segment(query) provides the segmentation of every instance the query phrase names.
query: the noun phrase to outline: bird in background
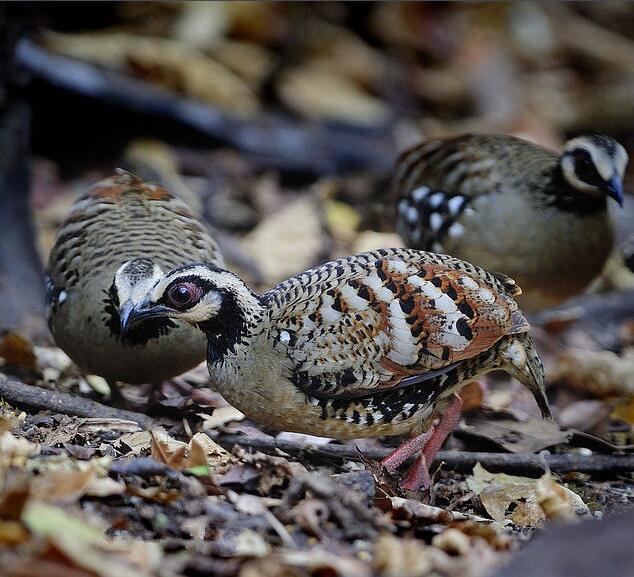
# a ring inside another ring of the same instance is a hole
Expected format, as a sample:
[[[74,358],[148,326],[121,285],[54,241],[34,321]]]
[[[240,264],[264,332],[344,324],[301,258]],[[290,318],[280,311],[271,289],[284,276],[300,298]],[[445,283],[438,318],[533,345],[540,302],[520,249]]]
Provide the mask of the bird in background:
[[[223,266],[223,260],[216,243],[202,223],[197,220],[184,202],[163,188],[148,183],[120,169],[115,175],[95,184],[72,207],[65,221],[60,227],[49,259],[47,273],[47,313],[49,326],[56,343],[85,373],[99,375],[107,380],[115,397],[122,400],[116,382],[137,383],[158,383],[187,371],[206,359],[206,341],[203,335],[186,323],[164,318],[147,319],[123,335],[121,330],[130,312],[152,286],[171,268],[197,259]]]
[[[407,245],[415,248],[447,253],[514,278],[524,290],[519,302],[526,311],[550,307],[584,291],[592,281],[600,275],[614,246],[613,224],[608,213],[608,198],[622,206],[624,198],[622,182],[629,156],[618,142],[605,135],[585,135],[568,140],[561,155],[514,136],[468,134],[423,142],[400,155],[393,175],[392,194],[396,201],[396,227]]]
[[[428,465],[460,418],[461,401],[457,394],[463,386],[489,371],[500,368],[517,378],[532,392],[544,416],[550,414],[545,394],[543,366],[531,340],[529,325],[514,299],[521,291],[511,279],[447,255],[404,249],[382,249],[333,261],[290,278],[263,295],[255,294],[237,275],[212,264],[188,264],[169,271],[132,307],[121,329],[132,332],[138,324],[154,320],[185,321],[198,328],[208,341],[207,363],[212,384],[228,401],[254,421],[274,429],[342,439],[407,434],[413,436],[382,462],[391,472],[413,455],[418,455],[402,486],[411,490],[429,486]]]

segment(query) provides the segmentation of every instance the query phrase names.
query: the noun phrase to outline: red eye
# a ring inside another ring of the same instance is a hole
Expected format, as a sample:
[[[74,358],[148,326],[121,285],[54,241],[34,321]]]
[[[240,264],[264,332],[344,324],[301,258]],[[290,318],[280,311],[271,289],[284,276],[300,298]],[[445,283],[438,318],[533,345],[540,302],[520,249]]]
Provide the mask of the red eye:
[[[195,284],[186,282],[188,283],[179,283],[170,288],[167,295],[169,304],[177,308],[182,308],[195,303],[200,297],[201,291]]]

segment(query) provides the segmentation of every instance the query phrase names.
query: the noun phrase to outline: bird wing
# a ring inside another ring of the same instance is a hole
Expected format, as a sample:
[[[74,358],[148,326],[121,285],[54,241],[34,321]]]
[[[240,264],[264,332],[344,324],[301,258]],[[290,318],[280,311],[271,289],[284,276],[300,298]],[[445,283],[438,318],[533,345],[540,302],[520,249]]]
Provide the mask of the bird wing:
[[[392,183],[392,197],[396,203],[398,230],[411,246],[427,250],[441,251],[443,241],[448,237],[460,237],[464,231],[461,221],[463,215],[477,209],[476,199],[483,195],[514,189],[513,182],[520,176],[527,187],[529,179],[541,178],[541,170],[545,167],[554,166],[557,158],[552,152],[514,137],[502,135],[481,135],[473,134],[424,142],[404,152],[397,162]],[[531,170],[536,165],[540,170]]]
[[[287,378],[302,390],[313,395],[355,397],[435,377],[453,368],[457,364],[486,350],[504,335],[526,331],[529,327],[509,294],[517,293],[517,288],[508,277],[490,274],[480,268],[449,256],[404,249],[382,249],[332,262],[301,274],[282,283],[263,297],[271,316],[274,347],[287,357]]]

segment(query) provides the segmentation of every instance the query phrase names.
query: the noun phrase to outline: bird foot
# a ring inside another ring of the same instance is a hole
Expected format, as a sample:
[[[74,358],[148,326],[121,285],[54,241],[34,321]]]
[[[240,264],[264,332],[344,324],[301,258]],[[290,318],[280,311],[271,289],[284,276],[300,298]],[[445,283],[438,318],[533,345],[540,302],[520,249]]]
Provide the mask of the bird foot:
[[[451,398],[444,412],[439,420],[435,421],[428,431],[406,442],[380,462],[389,472],[393,471],[415,453],[419,454],[401,484],[402,489],[413,491],[421,489],[428,489],[431,483],[428,467],[432,462],[444,442],[460,420],[462,405],[462,401],[458,395],[454,394]]]

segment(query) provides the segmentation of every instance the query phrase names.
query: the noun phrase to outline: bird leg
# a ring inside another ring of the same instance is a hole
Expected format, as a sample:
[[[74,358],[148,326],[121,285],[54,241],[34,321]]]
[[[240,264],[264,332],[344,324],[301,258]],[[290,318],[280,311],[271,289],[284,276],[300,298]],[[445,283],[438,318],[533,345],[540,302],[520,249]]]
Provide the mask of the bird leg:
[[[405,489],[413,491],[423,488],[427,489],[431,483],[428,469],[428,465],[432,463],[435,456],[448,436],[453,430],[459,421],[461,415],[462,401],[458,395],[454,394],[451,398],[441,418],[430,427],[428,431],[406,442],[380,462],[389,471],[393,471],[401,464],[416,452],[420,452],[401,485]]]

